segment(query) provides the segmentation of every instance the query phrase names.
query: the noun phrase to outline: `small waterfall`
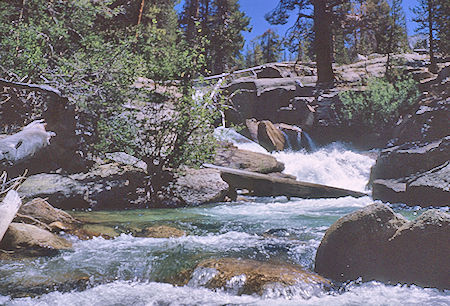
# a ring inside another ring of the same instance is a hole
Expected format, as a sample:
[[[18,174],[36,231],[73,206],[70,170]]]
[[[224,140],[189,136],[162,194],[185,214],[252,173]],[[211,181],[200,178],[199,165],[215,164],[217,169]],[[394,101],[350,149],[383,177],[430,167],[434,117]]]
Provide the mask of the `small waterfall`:
[[[317,147],[310,136],[304,131],[302,133],[304,136],[306,140],[308,147],[309,151],[316,151],[317,149]]]
[[[290,138],[288,134],[282,130],[281,131],[284,137],[286,142],[284,150],[285,149],[286,151],[286,149],[290,150],[294,150],[294,149],[290,140]]]
[[[302,148],[302,134],[303,133],[299,132],[298,131],[296,139],[298,147],[301,148]]]
[[[285,164],[285,173],[295,175],[298,180],[361,191],[364,191],[370,174],[370,167],[374,164],[375,160],[367,156],[356,153],[348,149],[344,145],[336,143],[317,149],[309,154],[303,151],[297,152],[277,152],[272,155]]]

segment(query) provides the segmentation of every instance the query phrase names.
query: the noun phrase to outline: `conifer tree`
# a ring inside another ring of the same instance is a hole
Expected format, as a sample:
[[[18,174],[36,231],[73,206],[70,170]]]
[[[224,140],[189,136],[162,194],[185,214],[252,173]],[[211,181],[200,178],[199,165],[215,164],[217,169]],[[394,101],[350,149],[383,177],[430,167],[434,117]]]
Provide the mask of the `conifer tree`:
[[[266,63],[275,62],[279,61],[281,59],[282,47],[282,42],[278,34],[273,31],[274,30],[269,29],[261,35],[256,38],[261,49],[262,57],[262,61]]]
[[[195,43],[199,43],[201,37],[205,38],[206,44],[204,54],[206,59],[207,69],[214,74],[219,74],[236,63],[236,59],[244,45],[244,39],[241,32],[249,30],[249,19],[240,9],[238,0],[188,0],[185,4],[184,9],[180,17],[180,24],[185,30],[187,39]],[[197,25],[200,29],[196,29]]]
[[[415,15],[414,21],[419,24],[418,28],[416,30],[417,33],[422,33],[428,35],[428,44],[430,60],[430,71],[436,72],[437,68],[437,63],[435,54],[436,48],[436,39],[437,17],[437,0],[420,0],[419,5],[413,8],[412,10]]]
[[[308,31],[308,26],[312,25],[314,37],[314,52],[317,65],[318,77],[318,83],[329,83],[334,81],[334,75],[332,67],[332,54],[333,50],[332,45],[332,27],[333,21],[336,17],[336,8],[349,1],[347,0],[280,0],[276,8],[266,15],[266,19],[272,24],[287,24],[290,12],[295,10],[298,12],[296,21],[294,25],[291,29],[291,33],[300,33]]]

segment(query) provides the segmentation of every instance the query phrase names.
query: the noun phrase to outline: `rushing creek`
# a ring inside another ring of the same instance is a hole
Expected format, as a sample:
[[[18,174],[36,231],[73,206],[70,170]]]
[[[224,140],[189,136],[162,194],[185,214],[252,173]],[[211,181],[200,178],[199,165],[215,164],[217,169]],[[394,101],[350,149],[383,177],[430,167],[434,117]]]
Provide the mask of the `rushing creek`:
[[[450,305],[450,292],[411,286],[392,286],[374,282],[365,283],[355,282],[342,285],[340,290],[327,293],[301,290],[274,290],[261,295],[236,295],[232,289],[211,290],[201,286],[201,280],[195,274],[189,283],[183,286],[172,285],[174,279],[204,259],[230,257],[281,263],[299,264],[308,269],[313,270],[315,253],[327,228],[340,217],[373,202],[369,196],[361,198],[317,199],[249,198],[245,201],[223,203],[191,208],[123,211],[117,212],[75,212],[75,217],[92,222],[94,226],[108,227],[121,235],[109,241],[99,237],[85,242],[69,236],[74,244],[74,250],[61,252],[58,256],[19,261],[0,261],[0,305],[218,305],[426,305]],[[275,153],[275,157],[286,164],[286,173],[294,175],[301,180],[363,191],[368,180],[370,169],[374,162],[370,155],[353,152],[341,144],[333,144],[310,153],[305,151]],[[139,229],[154,225],[169,225],[186,231],[189,235],[179,238],[136,238],[127,233],[134,229]],[[222,137],[233,140],[240,148],[263,152],[263,148],[232,133]],[[67,284],[54,290],[33,293],[26,291],[48,281]],[[399,206],[393,209],[409,218],[421,213],[419,208],[406,208]],[[88,280],[80,286],[79,279]]]

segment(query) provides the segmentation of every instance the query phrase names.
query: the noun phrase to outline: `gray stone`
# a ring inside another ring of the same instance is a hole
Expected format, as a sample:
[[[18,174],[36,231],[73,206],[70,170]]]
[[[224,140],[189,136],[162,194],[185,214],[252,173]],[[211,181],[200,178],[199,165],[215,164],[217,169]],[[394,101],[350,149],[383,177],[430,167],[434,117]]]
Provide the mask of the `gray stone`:
[[[19,190],[20,195],[28,199],[38,198],[48,198],[48,201],[55,207],[63,209],[67,209],[92,208],[97,210],[104,209],[120,209],[134,207],[129,203],[137,198],[136,189],[145,185],[145,172],[137,168],[110,163],[111,164],[97,165],[90,170],[90,172],[74,174],[69,176],[57,174],[39,174],[33,175],[27,178]]]
[[[389,239],[389,243],[391,266],[389,278],[392,282],[397,282],[413,284],[425,287],[435,287],[443,289],[450,289],[449,275],[450,271],[450,214],[437,210],[428,210],[412,222],[405,224]]]
[[[450,289],[450,283],[448,279],[450,265],[450,214],[437,210],[429,210],[425,212],[415,220],[410,222],[395,213],[389,208],[381,204],[373,204],[339,219],[328,229],[317,251],[315,271],[320,274],[338,281],[350,281],[361,277],[364,281],[375,280],[393,284],[400,283],[413,284],[425,287],[434,287],[442,289]]]
[[[354,280],[361,277],[365,280],[386,280],[386,274],[389,272],[385,262],[388,251],[388,239],[393,236],[400,227],[407,223],[407,220],[396,214],[388,207],[382,204],[372,204],[360,210],[356,211],[341,218],[332,225],[326,232],[316,253],[315,266],[315,271],[321,275],[336,280],[341,281]]]
[[[221,179],[219,171],[212,169],[186,169],[185,175],[180,176],[174,181],[172,189],[177,196],[182,199],[183,205],[190,206],[194,206],[207,203],[220,202],[224,200],[229,188],[228,184]]]
[[[450,203],[450,163],[446,161],[446,163],[422,174],[411,182],[406,185],[406,191],[408,198],[407,203],[409,204],[425,206],[448,206]]]

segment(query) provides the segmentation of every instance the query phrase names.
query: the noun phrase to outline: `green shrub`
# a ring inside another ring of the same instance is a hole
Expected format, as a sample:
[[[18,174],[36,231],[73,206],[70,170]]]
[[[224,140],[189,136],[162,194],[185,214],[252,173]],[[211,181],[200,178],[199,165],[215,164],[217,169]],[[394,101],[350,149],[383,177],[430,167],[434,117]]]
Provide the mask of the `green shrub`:
[[[391,83],[384,78],[375,78],[369,79],[367,87],[364,91],[345,91],[338,94],[342,102],[342,110],[341,108],[342,117],[348,124],[373,130],[382,129],[394,124],[401,116],[411,110],[416,103],[419,93],[416,82],[410,77],[399,74]]]

